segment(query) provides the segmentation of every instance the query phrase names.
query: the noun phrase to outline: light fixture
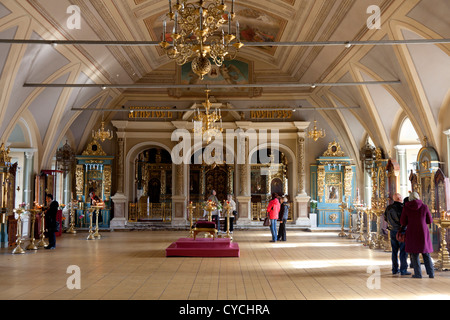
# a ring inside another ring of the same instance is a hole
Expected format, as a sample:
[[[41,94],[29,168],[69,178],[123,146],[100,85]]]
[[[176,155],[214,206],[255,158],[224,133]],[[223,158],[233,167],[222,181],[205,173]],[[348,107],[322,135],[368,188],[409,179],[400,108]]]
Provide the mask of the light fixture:
[[[56,155],[56,160],[58,169],[63,171],[65,173],[69,172],[75,162],[75,155],[72,149],[68,143],[67,140],[64,146],[57,150]]]
[[[95,140],[100,140],[103,142],[108,139],[109,140],[111,140],[113,137],[113,133],[108,129],[109,130],[105,130],[103,116],[102,114],[101,128],[100,128],[96,131],[92,130],[92,138]]]
[[[208,144],[210,142],[212,137],[223,132],[222,123],[222,118],[220,109],[215,108],[217,109],[211,113],[211,108],[212,104],[209,100],[209,96],[210,90],[205,90],[206,94],[206,99],[204,103],[201,104],[205,107],[205,112],[202,112],[197,108],[193,118],[194,126],[193,132],[196,134],[201,134]],[[220,121],[220,125],[217,124],[217,121]]]
[[[227,7],[224,0],[213,0],[208,4],[201,0],[196,3],[187,3],[187,0],[177,0],[175,5],[169,0],[169,11],[167,14],[168,18],[173,22],[172,43],[168,42],[166,37],[167,25],[166,19],[163,22],[163,35],[160,45],[165,51],[169,58],[175,60],[178,65],[182,65],[192,60],[192,71],[202,79],[211,69],[210,57],[217,66],[221,66],[226,58],[230,60],[235,58],[238,51],[244,44],[240,42],[239,23],[236,21],[236,35],[232,34],[232,22],[235,17],[234,8],[234,0],[232,0],[230,12],[226,11]],[[227,34],[224,29],[228,23],[228,29]]]
[[[320,138],[324,138],[326,135],[325,130],[323,129],[318,130],[316,125],[317,121],[315,119],[314,121],[314,125],[313,130],[309,130],[307,136],[315,141],[316,141]]]

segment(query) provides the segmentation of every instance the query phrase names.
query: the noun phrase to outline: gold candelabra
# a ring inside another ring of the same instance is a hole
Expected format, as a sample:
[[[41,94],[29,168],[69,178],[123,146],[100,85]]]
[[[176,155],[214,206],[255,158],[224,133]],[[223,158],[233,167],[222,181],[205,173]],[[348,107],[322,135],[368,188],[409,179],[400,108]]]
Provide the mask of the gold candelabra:
[[[222,207],[226,210],[227,214],[227,228],[225,238],[229,238],[232,239],[232,236],[230,234],[230,230],[229,232],[230,226],[230,217],[231,207],[229,203],[229,201],[225,201],[224,199],[224,207]]]
[[[188,206],[187,206],[189,214],[190,227],[190,231],[189,238],[194,238],[193,221],[193,212],[195,208],[195,207],[192,202],[191,200]]]
[[[344,230],[345,224],[345,211],[347,208],[347,203],[343,202],[339,205],[339,206],[341,213],[341,232],[337,235],[340,237],[346,237],[347,235]]]
[[[375,245],[372,235],[371,228],[371,214],[372,214],[371,210],[367,208],[365,211],[366,212],[367,220],[367,226],[366,230],[367,234],[366,240],[364,243],[364,245],[370,247],[368,248],[373,249]]]
[[[315,141],[316,141],[320,138],[324,138],[326,135],[325,130],[323,129],[318,130],[317,127],[317,122],[318,121],[314,120],[314,124],[313,129],[308,131],[307,136]]]
[[[446,211],[441,211],[441,217],[433,219],[433,222],[439,227],[440,231],[441,240],[440,241],[440,249],[438,255],[438,259],[435,264],[436,268],[441,271],[450,270],[450,260],[449,253],[447,247],[446,237],[447,229],[450,228],[450,220],[448,216]]]
[[[223,132],[223,129],[221,125],[219,126],[217,125],[217,121],[221,121],[222,118],[220,109],[211,112],[211,108],[212,104],[209,100],[209,96],[210,90],[205,90],[206,94],[206,99],[204,103],[202,103],[206,111],[202,112],[197,109],[195,114],[193,118],[194,126],[194,134],[200,134],[206,138],[206,142],[209,143],[212,137]],[[200,124],[201,126],[197,125]]]
[[[182,65],[191,60],[192,60],[192,71],[202,79],[211,69],[211,64],[208,58],[211,58],[217,66],[221,66],[225,59],[231,60],[235,58],[239,50],[243,45],[240,40],[239,22],[236,22],[236,36],[232,32],[232,22],[235,18],[234,7],[234,0],[232,0],[231,8],[230,12],[226,11],[227,7],[224,0],[214,0],[207,4],[202,0],[197,3],[190,3],[186,0],[176,0],[176,4],[172,5],[172,1],[169,0],[169,11],[166,16],[173,22],[173,28],[170,34],[171,42],[167,37],[167,23],[165,19],[163,22],[163,29],[162,40],[159,44],[165,51],[169,58],[175,60],[178,65]],[[228,32],[226,35],[223,28],[228,24]]]
[[[209,200],[205,208],[205,209],[208,213],[208,221],[212,222],[212,211],[216,210],[217,208],[215,204],[210,200]]]
[[[93,206],[93,207],[96,211],[96,222],[95,231],[93,235],[95,239],[101,239],[101,236],[99,232],[99,226],[98,221],[99,221],[98,217],[101,212],[100,210],[104,207],[102,206]]]
[[[111,140],[113,137],[113,133],[108,129],[109,130],[105,130],[105,127],[104,122],[102,119],[101,126],[97,131],[92,130],[92,138],[95,140],[100,140],[103,142],[108,139],[109,140]]]
[[[45,240],[45,213],[42,209],[41,216],[41,224],[40,235],[40,239],[37,245],[39,249],[39,247],[47,247],[48,245],[48,244]]]
[[[75,229],[75,209],[78,202],[76,200],[72,200],[70,204],[69,211],[70,222],[69,229],[67,229],[66,233],[75,234],[78,232]]]
[[[94,234],[93,231],[93,221],[92,223],[93,211],[96,209],[92,207],[91,207],[89,208],[88,208],[90,224],[89,225],[89,233],[87,237],[87,240],[95,240]]]
[[[17,223],[16,242],[16,247],[13,249],[12,254],[21,254],[25,253],[25,250],[21,247],[22,239],[22,221],[21,216],[24,212],[25,210],[21,208],[16,208],[18,209],[14,209],[14,212],[17,216]]]
[[[31,239],[29,245],[25,248],[28,250],[38,250],[38,248],[36,244],[35,243],[35,230],[36,214],[41,210],[39,209],[30,209],[31,217]]]
[[[377,232],[375,240],[375,249],[379,249],[383,248],[384,237],[382,236],[381,232],[382,216],[385,210],[386,204],[386,199],[384,198],[378,198],[376,199],[372,199],[372,207],[371,211],[376,215],[377,219]]]

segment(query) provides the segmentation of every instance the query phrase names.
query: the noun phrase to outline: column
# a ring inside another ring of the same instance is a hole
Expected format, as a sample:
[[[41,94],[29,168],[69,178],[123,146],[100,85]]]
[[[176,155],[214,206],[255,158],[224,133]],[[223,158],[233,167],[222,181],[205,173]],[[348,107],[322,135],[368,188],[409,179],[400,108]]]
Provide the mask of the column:
[[[406,149],[404,146],[398,145],[396,147],[395,145],[397,161],[399,163],[400,169],[400,189],[399,191],[404,198],[408,195],[408,179],[407,164],[406,153]]]
[[[239,217],[237,221],[237,225],[247,225],[252,222],[251,209],[250,173],[251,170],[249,158],[249,144],[248,137],[244,135],[238,135],[237,138],[238,140],[236,149],[239,155],[244,155],[242,163],[237,163],[236,167],[238,168],[238,179],[239,183],[237,197],[236,196],[237,204],[237,209]]]
[[[33,162],[34,152],[27,151],[26,153],[25,151],[25,161],[23,175],[24,182],[23,183],[23,202],[32,205],[32,190],[33,182],[32,184],[33,178],[32,179],[33,173]]]
[[[110,229],[119,228],[124,228],[126,224],[127,201],[127,197],[124,193],[124,159],[125,155],[124,154],[125,142],[124,138],[125,132],[117,132],[118,140],[117,168],[117,191],[111,198],[114,204],[114,218],[110,222]]]
[[[448,176],[450,173],[450,129],[447,130],[443,132],[446,135],[447,139],[447,171],[446,175]]]
[[[296,152],[297,164],[297,179],[298,177],[297,195],[294,200],[294,214],[296,214],[295,224],[299,226],[307,227],[311,227],[311,223],[310,219],[308,215],[308,205],[310,198],[307,194],[305,190],[306,179],[305,160],[305,140],[306,132],[301,129],[297,134],[297,148]]]

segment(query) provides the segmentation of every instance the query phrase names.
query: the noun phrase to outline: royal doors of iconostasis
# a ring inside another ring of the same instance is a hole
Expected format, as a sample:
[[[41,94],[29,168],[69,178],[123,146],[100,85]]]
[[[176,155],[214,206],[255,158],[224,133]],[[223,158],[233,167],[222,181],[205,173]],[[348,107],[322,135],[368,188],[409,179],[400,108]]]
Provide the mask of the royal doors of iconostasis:
[[[339,229],[342,224],[342,219],[344,219],[344,226],[348,226],[349,215],[348,210],[344,210],[343,215],[340,206],[344,201],[349,208],[354,200],[356,193],[355,182],[356,184],[356,168],[352,163],[350,158],[346,157],[338,142],[332,141],[329,145],[327,150],[317,160],[316,164],[311,165],[310,169],[311,175],[311,199],[317,200],[317,227],[322,228],[332,228]]]
[[[85,228],[89,227],[90,222],[89,211],[91,204],[91,198],[90,193],[92,192],[100,199],[104,202],[105,206],[99,213],[98,223],[100,228],[108,228],[111,220],[111,193],[113,156],[107,156],[96,139],[92,140],[88,145],[85,151],[80,155],[76,156],[76,198],[78,202],[76,213],[76,223],[77,227]]]

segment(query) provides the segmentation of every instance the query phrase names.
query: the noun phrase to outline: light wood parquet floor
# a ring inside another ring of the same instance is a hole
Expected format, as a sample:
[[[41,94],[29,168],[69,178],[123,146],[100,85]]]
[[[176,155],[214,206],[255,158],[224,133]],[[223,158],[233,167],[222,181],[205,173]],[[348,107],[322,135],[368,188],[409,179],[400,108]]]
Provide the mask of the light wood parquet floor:
[[[14,256],[9,248],[0,249],[0,300],[45,300],[52,299],[75,300],[275,300],[342,300],[387,299],[417,300],[436,299],[450,299],[450,271],[436,271],[435,279],[429,279],[423,269],[424,279],[414,279],[409,276],[392,275],[390,253],[379,250],[372,250],[353,240],[339,238],[335,232],[322,233],[298,231],[288,231],[288,242],[270,243],[270,230],[263,231],[235,230],[234,241],[238,243],[241,249],[239,258],[211,258],[165,257],[165,248],[179,238],[187,236],[188,231],[153,231],[103,232],[100,240],[86,240],[87,233],[65,234],[57,240],[57,250],[41,249]],[[78,266],[80,273],[80,289],[69,289],[66,282],[73,273],[67,273],[68,267],[73,265]]]

